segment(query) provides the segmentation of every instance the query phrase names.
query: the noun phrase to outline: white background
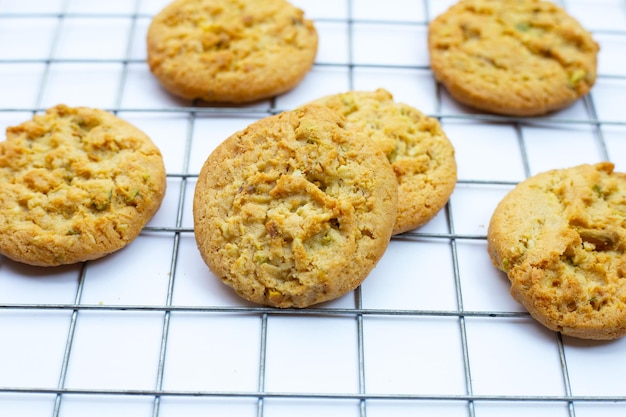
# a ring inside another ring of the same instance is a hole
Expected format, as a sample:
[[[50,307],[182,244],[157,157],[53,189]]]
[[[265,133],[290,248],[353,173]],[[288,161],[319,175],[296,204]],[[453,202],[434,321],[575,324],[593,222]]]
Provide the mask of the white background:
[[[456,103],[432,80],[426,46],[427,22],[453,2],[446,0],[293,0],[316,24],[321,38],[316,64],[298,88],[275,99],[223,111],[192,110],[193,103],[173,98],[161,89],[145,63],[145,34],[152,16],[166,4],[166,0],[0,0],[0,129],[31,119],[33,112],[60,103],[111,109],[149,134],[162,151],[169,176],[167,194],[161,209],[137,240],[122,251],[83,265],[38,269],[0,258],[0,416],[261,416],[469,416],[621,416],[626,414],[626,339],[609,342],[584,341],[556,335],[534,322],[510,296],[507,278],[492,267],[486,252],[486,228],[495,205],[515,183],[544,170],[609,159],[626,172],[626,3],[622,0],[570,0],[559,2],[589,30],[601,45],[598,80],[590,96],[565,110],[540,119],[487,121],[474,111]],[[289,109],[328,93],[386,87],[396,98],[440,119],[456,150],[459,182],[449,204],[435,219],[414,233],[394,238],[382,260],[359,291],[306,312],[264,310],[243,301],[211,275],[198,254],[192,232],[191,202],[197,173],[209,153],[225,137],[274,110]]]

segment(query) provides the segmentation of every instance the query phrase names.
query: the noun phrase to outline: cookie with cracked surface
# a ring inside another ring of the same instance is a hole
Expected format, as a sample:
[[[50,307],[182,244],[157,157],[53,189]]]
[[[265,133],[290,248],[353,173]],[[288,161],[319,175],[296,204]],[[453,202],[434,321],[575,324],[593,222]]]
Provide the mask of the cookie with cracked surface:
[[[472,107],[489,112],[517,116],[536,116],[564,108],[589,92],[596,80],[597,58],[599,47],[590,34],[572,17],[563,9],[550,2],[538,0],[461,0],[432,21],[429,27],[428,38],[431,67],[436,79],[442,83],[456,100]]]
[[[626,174],[614,172],[613,164],[604,162],[593,165],[583,165],[571,168],[548,171],[534,176],[518,184],[498,205],[491,219],[488,232],[488,252],[495,266],[506,273],[511,283],[511,294],[541,323],[551,329],[573,337],[603,340],[614,339],[626,335]]]
[[[301,308],[337,298],[356,288],[367,277],[387,248],[396,214],[397,184],[391,167],[385,156],[372,141],[355,139],[359,131],[347,127],[345,119],[335,112],[322,106],[306,106],[299,109],[262,119],[226,139],[209,155],[200,172],[194,195],[194,230],[200,254],[213,272],[243,298],[256,303],[281,308],[295,307]]]
[[[75,108],[59,105],[17,126],[7,128],[7,139],[0,144],[0,254],[17,261],[38,266],[53,266],[95,259],[121,249],[137,237],[143,227],[158,210],[165,192],[165,171],[161,153],[147,135],[129,123],[103,110],[79,107]]]
[[[457,175],[454,149],[437,120],[426,116],[415,108],[403,103],[395,102],[391,93],[383,89],[372,91],[352,91],[324,97],[313,102],[328,107],[342,114],[350,124],[362,130],[375,141],[388,158],[395,173],[398,184],[398,212],[394,227],[393,234],[397,234],[417,228],[432,219],[447,202],[456,185]]]
[[[295,87],[305,76],[312,66],[317,52],[318,36],[312,21],[305,19],[303,11],[284,0],[174,0],[153,18],[147,34],[147,61],[152,72],[165,88],[174,95],[189,99],[200,99],[210,102],[235,103],[251,102],[283,93]]]

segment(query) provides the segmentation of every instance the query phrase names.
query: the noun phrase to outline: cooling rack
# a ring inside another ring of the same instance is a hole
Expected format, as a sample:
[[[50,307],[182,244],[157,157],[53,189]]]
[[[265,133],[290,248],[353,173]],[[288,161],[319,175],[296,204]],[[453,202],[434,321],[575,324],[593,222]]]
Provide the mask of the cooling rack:
[[[300,86],[287,94],[249,106],[215,108],[172,98],[160,88],[145,64],[145,33],[152,16],[165,5],[166,0],[0,0],[0,128],[17,124],[58,103],[107,108],[147,132],[163,152],[168,175],[166,196],[160,211],[131,246],[102,260],[55,268],[34,268],[0,258],[0,416],[267,416],[527,416],[623,416],[626,412],[626,340],[607,342],[580,341],[541,328],[509,295],[507,278],[493,268],[486,253],[486,227],[497,202],[519,181],[543,170],[608,160],[626,172],[626,2],[622,0],[567,0],[559,3],[587,27],[601,46],[598,81],[591,94],[568,109],[546,117],[518,119],[483,115],[455,103],[431,76],[426,45],[427,23],[453,3],[449,0],[293,0],[315,22],[320,34],[320,48],[314,68]],[[197,252],[192,230],[191,203],[196,177],[205,158],[222,139],[257,119],[297,106],[319,96],[354,89],[372,89],[385,87],[401,100],[439,119],[456,149],[459,181],[448,205],[425,227],[393,238],[383,259],[361,287],[343,298],[305,310],[274,310],[245,303],[210,275]]]

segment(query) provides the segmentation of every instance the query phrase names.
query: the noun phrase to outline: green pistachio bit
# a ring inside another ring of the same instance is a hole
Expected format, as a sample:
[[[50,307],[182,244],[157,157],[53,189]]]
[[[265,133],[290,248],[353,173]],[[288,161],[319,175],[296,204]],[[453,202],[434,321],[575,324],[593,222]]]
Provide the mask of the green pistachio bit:
[[[579,83],[584,79],[586,75],[586,71],[582,69],[578,69],[574,71],[574,72],[570,74],[569,79],[569,83],[571,86],[575,86]]]
[[[511,267],[510,262],[508,258],[504,258],[502,261],[502,268],[503,272],[508,273]]]
[[[106,199],[103,201],[96,201],[95,200],[94,205],[97,211],[102,211],[109,207],[109,206],[111,202],[112,194],[112,190],[109,190]]]
[[[139,191],[138,189],[134,189],[126,196],[125,201],[126,203],[130,203],[135,200],[135,198],[139,195]]]
[[[600,186],[601,185],[595,184],[592,188],[593,191],[600,196],[602,196],[602,190]]]
[[[387,157],[390,163],[394,163],[398,158],[399,153],[397,147],[387,155]]]
[[[258,253],[257,252],[254,256],[254,261],[259,264],[263,264],[268,262],[268,257]]]
[[[341,95],[340,98],[343,104],[347,106],[349,106],[353,104],[354,102],[352,98],[346,95]]]
[[[283,294],[279,291],[275,289],[268,289],[267,291],[267,295],[269,300],[276,303],[280,303],[283,299]]]
[[[525,32],[529,30],[530,29],[530,25],[526,22],[520,22],[516,24],[516,29],[520,31]]]

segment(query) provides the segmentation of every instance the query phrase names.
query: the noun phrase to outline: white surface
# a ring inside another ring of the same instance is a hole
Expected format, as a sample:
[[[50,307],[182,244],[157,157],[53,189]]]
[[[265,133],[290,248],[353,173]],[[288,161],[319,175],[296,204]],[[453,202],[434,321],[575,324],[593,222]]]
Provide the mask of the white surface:
[[[577,417],[625,415],[626,339],[602,343],[558,337],[524,314],[523,308],[510,297],[508,280],[490,264],[484,235],[493,209],[514,183],[543,170],[602,160],[604,147],[619,170],[626,171],[626,4],[621,0],[560,0],[594,35],[601,45],[598,80],[586,104],[583,100],[543,121],[487,122],[437,88],[428,67],[426,20],[440,13],[455,0],[293,0],[315,20],[321,37],[317,64],[297,88],[277,98],[235,108],[232,115],[186,111],[191,102],[172,97],[162,89],[145,64],[145,35],[151,17],[169,1],[0,0],[0,129],[28,120],[34,110],[60,103],[110,108],[149,134],[162,151],[169,176],[166,197],[149,230],[123,251],[86,265],[83,286],[78,286],[81,265],[37,269],[0,258],[0,416],[54,417],[58,389],[58,416],[196,416],[213,415],[278,417],[283,416],[394,416],[433,415],[449,417],[474,416],[569,416],[569,402],[545,399],[566,397],[569,389],[574,396],[620,396],[621,401],[575,401],[572,406]],[[448,207],[417,232],[425,235],[397,237],[358,293],[318,306],[329,313],[259,312],[211,275],[200,257],[193,237],[191,207],[196,175],[207,156],[222,139],[275,109],[289,109],[326,94],[352,89],[384,88],[425,113],[442,115],[442,125],[456,148],[459,182]],[[591,120],[590,104],[603,124],[570,122]],[[61,381],[65,351],[69,351],[65,381]],[[80,303],[72,333],[73,302]],[[162,369],[158,363],[163,340],[166,346]],[[365,309],[362,317],[350,312],[357,306]],[[180,226],[176,223],[181,200],[183,209]],[[566,367],[560,362],[560,339]],[[166,308],[170,294],[172,313]],[[478,396],[468,404],[467,395]]]

